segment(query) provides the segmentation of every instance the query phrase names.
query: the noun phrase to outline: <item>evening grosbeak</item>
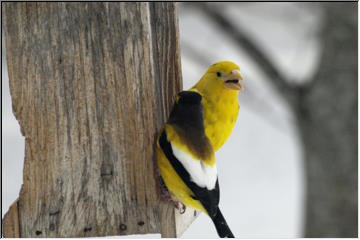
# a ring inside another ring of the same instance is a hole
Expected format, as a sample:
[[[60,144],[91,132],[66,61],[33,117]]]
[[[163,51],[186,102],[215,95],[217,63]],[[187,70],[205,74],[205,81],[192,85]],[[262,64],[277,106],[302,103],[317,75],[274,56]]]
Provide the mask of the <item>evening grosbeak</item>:
[[[238,93],[243,90],[242,79],[239,66],[232,62],[228,61],[221,61],[210,66],[200,80],[189,90],[197,92],[202,96],[202,104],[204,115],[205,134],[209,139],[214,151],[218,151],[230,135],[236,122],[239,110]]]
[[[198,92],[192,91],[183,91],[178,94],[169,118],[167,122],[162,128],[159,135],[156,148],[157,160],[158,165],[162,179],[170,193],[173,200],[202,211],[208,215],[212,220],[220,237],[234,237],[223,216],[218,206],[219,202],[219,186],[215,159],[213,147],[209,139],[205,133],[204,118],[203,114],[204,98]]]

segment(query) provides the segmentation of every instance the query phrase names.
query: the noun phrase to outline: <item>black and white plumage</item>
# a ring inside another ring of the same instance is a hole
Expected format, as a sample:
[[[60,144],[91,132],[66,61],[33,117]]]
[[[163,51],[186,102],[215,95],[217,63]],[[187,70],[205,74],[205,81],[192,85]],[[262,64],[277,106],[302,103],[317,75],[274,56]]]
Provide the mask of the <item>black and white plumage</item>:
[[[158,139],[157,146],[157,159],[161,175],[174,200],[179,201],[186,205],[199,209],[209,215],[213,221],[220,237],[234,237],[223,216],[219,208],[219,185],[214,154],[212,147],[208,138],[206,137],[204,129],[203,112],[201,102],[202,98],[199,93],[188,91],[184,91],[178,94],[176,103],[173,108],[168,121],[163,128]]]

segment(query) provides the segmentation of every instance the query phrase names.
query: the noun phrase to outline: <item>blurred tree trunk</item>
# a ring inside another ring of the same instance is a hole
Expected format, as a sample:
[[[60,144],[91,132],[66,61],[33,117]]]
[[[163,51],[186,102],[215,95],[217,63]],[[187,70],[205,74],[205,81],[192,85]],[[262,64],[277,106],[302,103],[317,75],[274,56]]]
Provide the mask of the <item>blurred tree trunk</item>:
[[[194,213],[190,208],[181,216],[170,202],[160,202],[154,151],[157,131],[167,118],[175,94],[182,88],[177,15],[175,3],[33,3],[6,3],[2,5],[10,86],[14,113],[21,126],[21,131],[25,138],[25,156],[22,185],[20,195],[4,217],[4,237],[79,237],[160,233],[165,237],[179,237],[194,218]]]
[[[358,70],[357,49],[357,3],[317,3],[317,7],[324,7],[325,15],[319,42],[322,43],[322,54],[318,71],[309,83],[302,85],[295,85],[279,72],[272,60],[248,35],[245,31],[228,18],[224,12],[209,4],[193,4],[200,10],[208,16],[218,27],[239,44],[242,49],[257,63],[272,82],[274,86],[289,104],[296,115],[304,150],[306,174],[306,196],[305,237],[357,237],[358,187],[357,180],[358,174],[357,109]]]
[[[358,157],[357,142],[357,79],[358,75],[357,48],[357,8],[355,3],[330,3],[325,6],[325,20],[319,41],[323,44],[322,54],[318,71],[310,84],[298,90],[298,105],[295,107],[304,149],[306,170],[306,200],[305,237],[357,237],[358,217],[357,183],[358,169],[357,161]]]

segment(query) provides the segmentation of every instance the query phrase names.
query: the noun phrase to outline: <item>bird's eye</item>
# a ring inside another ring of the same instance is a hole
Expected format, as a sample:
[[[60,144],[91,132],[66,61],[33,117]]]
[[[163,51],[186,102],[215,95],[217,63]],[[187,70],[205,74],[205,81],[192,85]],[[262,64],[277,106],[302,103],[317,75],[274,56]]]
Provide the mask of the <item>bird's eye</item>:
[[[221,77],[222,73],[221,75],[221,72],[217,72],[216,75],[217,73],[217,77]]]

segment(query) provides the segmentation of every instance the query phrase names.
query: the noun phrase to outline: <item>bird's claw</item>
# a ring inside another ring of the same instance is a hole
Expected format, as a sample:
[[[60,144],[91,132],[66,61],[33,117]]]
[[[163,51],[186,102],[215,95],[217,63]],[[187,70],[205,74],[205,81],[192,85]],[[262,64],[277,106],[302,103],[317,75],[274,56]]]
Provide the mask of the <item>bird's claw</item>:
[[[178,209],[180,214],[184,214],[186,211],[186,204],[185,206],[182,202],[178,201],[176,202],[174,202],[176,210],[177,209]]]
[[[185,205],[181,205],[183,206],[180,210],[180,214],[184,214],[186,210],[186,206]]]

